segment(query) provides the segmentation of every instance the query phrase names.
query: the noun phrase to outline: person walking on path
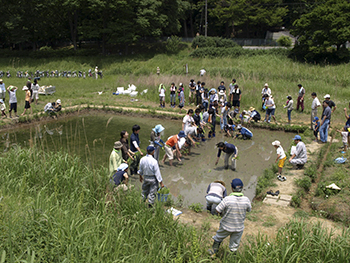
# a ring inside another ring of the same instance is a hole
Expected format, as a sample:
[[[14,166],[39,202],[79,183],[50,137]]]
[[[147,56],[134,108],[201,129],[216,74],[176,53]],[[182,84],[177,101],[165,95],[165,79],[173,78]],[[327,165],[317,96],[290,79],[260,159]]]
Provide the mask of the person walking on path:
[[[301,84],[298,84],[299,91],[298,93],[297,106],[296,110],[299,110],[299,105],[301,108],[301,112],[303,112],[304,108],[304,102],[305,90]]]
[[[332,112],[330,107],[329,106],[329,101],[325,100],[323,103],[324,110],[322,115],[319,132],[320,134],[320,139],[321,143],[327,143],[329,125],[330,125],[331,116]]]
[[[316,116],[317,118],[317,108],[321,106],[321,104],[318,98],[317,97],[316,91],[315,93],[314,91],[311,95],[313,99],[311,107],[311,129],[314,130],[314,122],[313,122],[315,118]]]
[[[288,100],[285,106],[283,107],[287,109],[288,123],[289,124],[291,124],[291,113],[293,109],[293,101],[291,96],[289,94],[287,97]]]
[[[296,145],[296,148],[289,160],[289,163],[293,164],[291,165],[296,165],[297,169],[302,169],[307,161],[307,152],[305,144],[303,143],[300,135],[295,135],[294,139],[293,139]]]
[[[209,184],[206,192],[207,194],[205,198],[206,198],[206,202],[207,210],[213,215],[217,215],[216,207],[222,200],[224,198],[227,196],[227,192],[225,187],[226,187],[224,182],[219,180],[217,180]]]
[[[109,170],[110,176],[117,172],[118,167],[123,163],[122,151],[121,150],[122,146],[123,146],[121,142],[120,141],[116,141],[114,144],[114,147],[110,155],[109,162]]]
[[[230,251],[234,253],[238,250],[243,232],[244,228],[244,223],[246,216],[246,212],[251,212],[251,203],[248,197],[245,197],[242,192],[243,188],[243,182],[238,178],[234,178],[231,183],[232,193],[228,196],[224,198],[216,208],[217,212],[223,215],[223,216],[220,222],[220,226],[217,231],[215,236],[213,236],[214,242],[212,248],[208,251],[213,257],[218,252],[220,245],[224,239],[228,236],[230,236],[229,247]]]
[[[154,205],[156,193],[158,189],[159,183],[162,189],[164,186],[158,163],[153,156],[155,149],[153,146],[147,146],[147,153],[140,161],[140,165],[138,173],[140,181],[142,184],[142,192],[141,194],[144,202],[148,198],[148,203],[151,208]]]
[[[224,169],[228,169],[229,165],[229,158],[233,155],[231,167],[231,168],[234,172],[236,169],[236,160],[238,152],[238,150],[236,146],[232,144],[221,142],[219,142],[216,146],[219,148],[217,156],[217,161],[216,159],[215,165],[217,165],[221,155],[221,151],[225,153]]]

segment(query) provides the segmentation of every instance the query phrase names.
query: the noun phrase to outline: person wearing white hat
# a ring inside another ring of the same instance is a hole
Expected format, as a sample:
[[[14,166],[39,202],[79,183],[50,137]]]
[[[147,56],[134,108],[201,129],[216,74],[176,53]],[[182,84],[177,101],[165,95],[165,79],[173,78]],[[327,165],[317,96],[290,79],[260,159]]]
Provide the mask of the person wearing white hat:
[[[271,95],[271,90],[268,86],[268,83],[265,83],[264,88],[263,88],[261,93],[262,99],[262,107],[263,107],[265,100],[266,99],[265,94],[270,95]]]
[[[277,157],[275,161],[276,164],[278,161],[278,169],[277,178],[282,181],[283,181],[287,178],[281,176],[282,174],[282,169],[283,169],[286,158],[286,155],[282,146],[281,145],[280,141],[276,140],[277,141],[272,142],[272,144],[275,148],[277,153]]]
[[[128,164],[126,163],[122,163],[117,169],[117,171],[115,172],[110,180],[114,188],[114,191],[121,189],[125,191],[129,188],[127,186],[129,178],[128,175]]]
[[[331,108],[332,112],[333,114],[336,109],[337,108],[335,103],[330,99],[330,95],[328,94],[327,93],[324,97],[325,101],[329,102],[328,103],[328,106]]]
[[[98,71],[98,66],[96,66],[95,69],[95,78],[98,79],[98,75],[99,69]]]
[[[9,94],[9,101],[10,107],[9,114],[10,118],[12,118],[11,114],[12,110],[14,110],[16,117],[20,117],[17,114],[17,101],[16,92],[18,88],[14,86],[10,85],[7,89]]]
[[[6,90],[5,85],[2,79],[0,79],[0,99],[3,99],[4,103],[5,101]]]
[[[32,97],[33,101],[35,98],[35,102],[36,106],[38,103],[39,95],[38,91],[39,93],[39,88],[41,87],[39,87],[37,78],[34,78],[34,81],[31,87],[32,91]]]
[[[24,112],[20,115],[22,116],[26,113],[27,109],[30,109],[31,110],[31,114],[32,114],[31,101],[31,94],[27,86],[24,86],[22,90],[26,92],[25,97],[25,103]]]

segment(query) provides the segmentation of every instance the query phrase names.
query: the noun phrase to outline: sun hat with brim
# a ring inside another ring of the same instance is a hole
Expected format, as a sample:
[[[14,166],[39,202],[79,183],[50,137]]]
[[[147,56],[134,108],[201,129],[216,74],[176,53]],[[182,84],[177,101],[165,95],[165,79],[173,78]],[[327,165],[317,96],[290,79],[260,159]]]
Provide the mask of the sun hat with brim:
[[[124,171],[128,168],[128,164],[124,163],[122,163],[117,169],[117,171]]]
[[[295,140],[301,140],[301,136],[299,135],[294,135],[296,136],[292,139]]]
[[[327,94],[323,97],[326,99],[329,98],[330,100],[330,96],[331,95]]]
[[[265,83],[264,86],[267,87],[268,87],[268,83]]]
[[[186,137],[185,132],[184,131],[180,131],[178,134],[178,137],[182,138]]]
[[[117,149],[121,149],[123,145],[122,144],[120,141],[116,141],[114,144],[114,148]]]
[[[3,82],[3,79],[0,79],[0,82]]]
[[[250,111],[254,111],[256,109],[254,107],[250,107],[249,110]]]
[[[232,180],[231,185],[232,188],[235,189],[243,188],[243,182],[240,180],[242,179],[236,178]]]
[[[281,145],[280,141],[277,140],[271,143],[273,144],[271,145],[276,146],[280,146]]]
[[[156,127],[152,129],[153,131],[157,133],[161,133],[165,128],[160,124],[159,124],[155,126]]]
[[[57,99],[56,103],[61,104],[61,100],[59,99]]]
[[[22,90],[24,91],[28,90],[28,87],[27,86],[23,86]]]

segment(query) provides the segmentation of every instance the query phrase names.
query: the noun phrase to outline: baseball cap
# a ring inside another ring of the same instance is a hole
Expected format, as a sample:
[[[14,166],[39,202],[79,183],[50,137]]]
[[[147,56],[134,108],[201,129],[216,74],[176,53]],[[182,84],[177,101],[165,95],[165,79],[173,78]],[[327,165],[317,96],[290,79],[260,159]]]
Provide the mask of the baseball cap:
[[[155,149],[156,148],[152,146],[148,146],[147,148],[147,152],[150,153],[154,151]]]
[[[124,171],[128,168],[128,164],[124,163],[123,163],[116,169],[119,171]]]
[[[296,136],[292,139],[295,140],[301,140],[301,136],[299,135],[294,135]]]
[[[325,99],[330,98],[330,95],[328,94],[327,93],[324,97]]]
[[[314,117],[313,123],[314,122],[315,122],[319,120],[319,118],[318,117]]]
[[[231,185],[233,189],[236,189],[243,188],[243,182],[240,180],[242,179],[236,178],[232,180]]]
[[[186,137],[185,132],[181,130],[178,134],[179,137],[182,138]]]

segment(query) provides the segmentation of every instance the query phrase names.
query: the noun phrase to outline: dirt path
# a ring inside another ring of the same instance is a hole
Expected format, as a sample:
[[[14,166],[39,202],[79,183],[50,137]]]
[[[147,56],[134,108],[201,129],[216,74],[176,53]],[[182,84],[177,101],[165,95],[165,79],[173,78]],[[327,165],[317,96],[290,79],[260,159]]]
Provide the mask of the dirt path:
[[[259,232],[271,238],[275,237],[279,228],[285,226],[291,219],[298,218],[311,223],[320,222],[325,227],[330,230],[332,229],[335,234],[341,234],[343,226],[330,220],[313,216],[312,214],[312,210],[307,207],[303,207],[303,210],[291,207],[292,206],[282,206],[274,204],[265,203],[261,201],[255,201],[252,208],[252,212],[248,213],[245,222],[245,228],[242,240],[246,240],[248,236],[256,236]],[[192,225],[204,229],[208,232],[208,238],[214,235],[219,226],[220,218],[212,216],[206,212],[196,213],[188,209],[180,209],[184,213],[179,216],[180,223],[181,222],[188,225]],[[304,170],[295,170],[286,164],[283,175],[287,177],[287,181],[282,182],[276,179],[276,186],[271,188],[274,192],[278,190],[280,191],[281,195],[291,195],[296,192],[298,188],[295,184],[294,181],[304,176]],[[316,160],[319,150],[322,145],[315,142],[306,145],[308,152],[308,162]],[[298,214],[302,216],[295,216]]]

